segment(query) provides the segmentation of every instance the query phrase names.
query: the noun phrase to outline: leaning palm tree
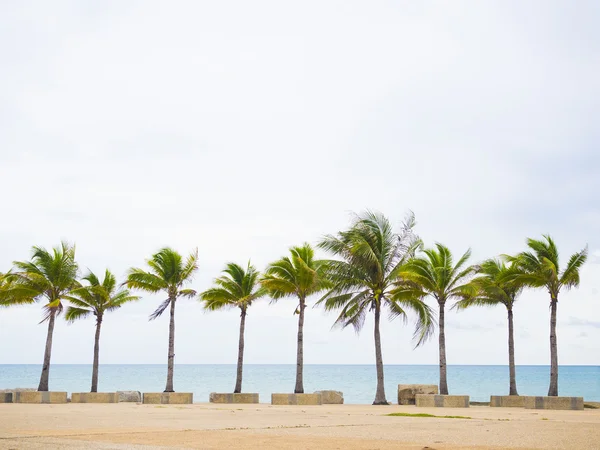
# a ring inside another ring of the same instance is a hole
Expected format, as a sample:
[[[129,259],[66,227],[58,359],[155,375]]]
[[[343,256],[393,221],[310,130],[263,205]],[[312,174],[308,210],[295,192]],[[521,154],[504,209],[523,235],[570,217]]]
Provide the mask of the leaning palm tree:
[[[390,320],[399,317],[406,319],[408,309],[417,313],[415,335],[419,346],[433,332],[433,321],[430,309],[419,297],[405,296],[401,287],[407,283],[399,277],[400,270],[413,256],[420,242],[413,232],[415,222],[412,213],[404,223],[400,234],[395,233],[388,219],[379,213],[368,212],[355,217],[350,229],[339,233],[335,236],[329,235],[324,237],[318,246],[341,258],[341,260],[327,260],[327,274],[333,286],[319,301],[328,311],[342,309],[335,324],[343,328],[352,325],[357,332],[361,330],[368,312],[374,312],[374,336],[376,361],[377,383],[374,405],[387,405],[384,384],[384,375],[380,333],[380,314],[386,307],[389,311]]]
[[[96,317],[96,327],[94,345],[93,368],[92,373],[91,392],[97,392],[99,363],[99,344],[101,327],[105,312],[116,310],[126,303],[137,300],[141,297],[131,295],[128,289],[122,289],[118,290],[115,276],[108,270],[106,270],[102,283],[95,274],[90,271],[83,279],[89,283],[87,286],[83,286],[72,291],[67,298],[73,306],[69,306],[64,317],[71,322],[87,317],[92,314]]]
[[[0,305],[5,306],[34,303],[42,300],[44,313],[41,323],[48,322],[48,326],[44,358],[38,391],[48,391],[53,334],[56,317],[64,310],[63,302],[74,288],[80,287],[77,280],[78,266],[75,260],[75,247],[63,241],[60,246],[48,251],[41,247],[33,247],[31,261],[14,262],[12,270],[4,276],[3,286],[0,290]]]
[[[223,271],[224,275],[214,280],[215,286],[201,293],[200,298],[204,303],[204,307],[208,310],[218,310],[230,308],[240,308],[240,322],[239,339],[236,382],[233,393],[242,393],[242,380],[244,349],[244,339],[245,325],[247,310],[255,300],[266,295],[266,290],[258,285],[259,273],[249,262],[246,269],[235,263],[228,263]]]
[[[190,298],[196,296],[196,291],[192,289],[184,289],[183,286],[191,281],[197,268],[197,249],[191,253],[185,261],[179,253],[170,248],[164,248],[153,255],[151,259],[147,260],[148,271],[138,268],[132,268],[128,271],[128,275],[125,284],[130,288],[152,293],[165,292],[168,296],[150,316],[150,321],[158,318],[166,309],[170,308],[169,343],[168,348],[168,367],[166,387],[164,392],[173,392],[174,349],[175,329],[175,305],[178,298],[183,297]]]
[[[287,297],[294,297],[298,299],[298,305],[294,312],[298,315],[297,355],[295,393],[304,393],[303,378],[303,331],[305,310],[308,297],[321,291],[327,287],[327,283],[324,277],[324,266],[323,261],[314,259],[314,249],[307,242],[302,246],[290,248],[290,255],[270,264],[261,280],[262,285],[274,301]]]
[[[551,359],[550,382],[548,396],[558,396],[558,359],[556,329],[557,307],[559,294],[562,288],[569,289],[580,285],[580,269],[587,260],[587,246],[580,251],[572,254],[565,268],[561,270],[559,264],[559,254],[556,244],[550,236],[544,235],[542,240],[528,239],[527,244],[530,250],[512,257],[508,256],[507,259],[517,265],[520,271],[516,278],[516,280],[528,286],[536,288],[545,287],[550,295],[550,309],[551,313],[550,328],[550,343]]]
[[[434,248],[424,250],[422,256],[415,258],[408,262],[399,275],[414,284],[405,289],[405,295],[412,295],[416,298],[422,298],[426,296],[432,296],[436,301],[439,308],[438,324],[439,328],[439,343],[440,393],[444,395],[448,395],[445,334],[445,306],[448,301],[464,298],[468,290],[468,282],[476,267],[466,265],[471,253],[468,249],[455,264],[450,250],[444,245],[437,243]]]
[[[517,281],[514,276],[518,274],[518,270],[514,264],[507,265],[504,261],[489,259],[481,264],[478,270],[480,276],[471,280],[472,294],[465,291],[466,297],[455,303],[454,307],[460,310],[475,306],[492,306],[503,305],[507,309],[508,319],[508,342],[509,364],[509,395],[518,395],[516,383],[516,374],[514,344],[513,309],[516,300],[524,288],[523,284]]]

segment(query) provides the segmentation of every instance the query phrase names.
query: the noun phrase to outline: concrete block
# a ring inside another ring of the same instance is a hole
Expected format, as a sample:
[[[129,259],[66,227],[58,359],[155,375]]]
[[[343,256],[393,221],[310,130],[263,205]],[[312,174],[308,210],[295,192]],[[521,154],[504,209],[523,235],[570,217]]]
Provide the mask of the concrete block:
[[[524,398],[524,408],[529,409],[563,410],[584,410],[584,404],[583,397],[559,397],[529,396]]]
[[[209,400],[211,403],[232,404],[252,404],[259,403],[259,393],[214,393],[214,392],[210,394]]]
[[[193,393],[176,393],[172,392],[168,393],[163,392],[161,393],[143,393],[143,404],[193,404]]]
[[[323,390],[321,391],[316,391],[315,394],[320,394],[322,399],[322,404],[343,404],[344,402],[343,392],[339,391],[331,390]]]
[[[90,392],[86,393],[71,393],[71,402],[74,403],[118,403],[118,395],[116,392],[110,393],[93,393]]]
[[[416,384],[398,384],[398,405],[415,405],[416,401],[415,396],[418,394],[422,394],[431,395],[438,394],[438,385]]]
[[[322,398],[321,394],[287,394],[275,393],[271,395],[271,405],[322,405]]]
[[[416,407],[444,407],[465,408],[469,407],[469,396],[455,395],[437,395],[417,394],[415,398],[416,398]]]
[[[13,403],[13,392],[0,392],[0,403]]]
[[[117,391],[118,397],[118,401],[121,402],[128,402],[141,403],[142,401],[142,394],[138,391]]]
[[[13,403],[45,404],[58,404],[67,403],[67,392],[49,391],[23,391],[21,392],[15,392],[13,398]]]
[[[527,396],[510,395],[508,396],[490,396],[490,407],[524,407],[524,403]]]

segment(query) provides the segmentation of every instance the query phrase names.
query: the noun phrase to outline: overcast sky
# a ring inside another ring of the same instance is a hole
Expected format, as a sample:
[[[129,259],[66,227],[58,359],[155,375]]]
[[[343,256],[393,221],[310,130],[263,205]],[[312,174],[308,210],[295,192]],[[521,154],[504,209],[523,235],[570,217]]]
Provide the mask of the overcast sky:
[[[525,239],[547,233],[555,237],[564,260],[589,243],[590,258],[581,275],[581,287],[560,296],[558,330],[560,364],[600,364],[600,30],[600,3],[593,1],[295,1],[15,1],[0,2],[0,271],[7,271],[14,260],[28,259],[32,245],[53,247],[63,239],[76,243],[81,272],[113,270],[121,281],[128,267],[141,265],[159,247],[171,246],[184,254],[199,247],[199,271],[191,287],[205,290],[227,261],[245,262],[250,258],[259,268],[287,253],[289,247],[347,228],[351,211],[380,210],[398,225],[409,209],[417,215],[417,232],[429,246],[439,240],[459,255],[471,246],[474,261],[524,249]],[[168,317],[146,321],[163,297],[143,295],[143,299],[104,318],[100,355],[103,363],[166,363]],[[176,363],[236,363],[239,315],[234,311],[205,313],[196,300],[181,300],[177,305]],[[446,313],[448,364],[507,364],[506,311],[500,308]],[[246,327],[246,363],[294,363],[297,325],[294,299],[271,305],[266,300],[251,308]],[[309,308],[305,325],[305,363],[374,363],[372,318],[358,337],[353,330],[329,330],[336,316]],[[46,331],[39,305],[0,310],[0,363],[42,363]],[[515,308],[516,364],[549,364],[549,312],[546,292],[526,290]],[[437,364],[437,339],[413,351],[412,325],[396,321],[381,327],[385,364]],[[55,327],[53,363],[92,363],[94,323],[91,318],[70,326],[61,319]]]

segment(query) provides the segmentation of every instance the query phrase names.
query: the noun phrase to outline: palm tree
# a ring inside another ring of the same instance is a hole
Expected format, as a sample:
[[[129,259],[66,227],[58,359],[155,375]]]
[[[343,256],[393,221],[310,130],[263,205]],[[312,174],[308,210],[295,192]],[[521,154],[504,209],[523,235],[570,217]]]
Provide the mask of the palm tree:
[[[440,393],[444,396],[448,394],[446,358],[445,329],[445,307],[447,302],[456,299],[463,299],[469,290],[468,281],[476,267],[466,265],[471,253],[468,249],[455,264],[450,250],[444,245],[437,243],[434,248],[423,250],[424,255],[410,260],[400,273],[401,277],[410,281],[415,284],[405,289],[405,295],[412,295],[416,298],[431,296],[436,300],[439,308],[439,316],[438,320],[439,332]]]
[[[64,317],[71,322],[87,317],[92,313],[96,318],[96,328],[94,346],[94,351],[91,392],[97,392],[98,380],[99,358],[99,343],[101,327],[105,312],[119,309],[124,303],[137,300],[141,297],[130,295],[129,290],[125,289],[117,290],[117,285],[115,276],[108,270],[106,270],[102,283],[95,274],[90,271],[83,279],[87,281],[89,285],[78,288],[72,291],[68,298],[69,302],[75,306],[69,306]]]
[[[314,259],[314,249],[307,242],[302,246],[290,248],[290,256],[286,256],[270,264],[262,278],[261,283],[271,297],[274,302],[285,297],[295,297],[299,300],[294,314],[298,314],[297,355],[295,393],[304,393],[303,380],[303,331],[306,302],[308,297],[321,291],[327,287],[327,283],[324,277],[324,266],[323,261]]]
[[[49,377],[53,335],[56,316],[63,311],[63,302],[74,288],[79,287],[77,279],[78,266],[75,260],[75,247],[63,241],[60,246],[53,248],[51,252],[41,247],[33,247],[31,261],[13,262],[13,270],[4,276],[3,286],[0,290],[0,301],[3,306],[26,304],[42,301],[44,313],[41,323],[48,322],[47,336],[43,364],[38,391],[48,391]]]
[[[509,395],[517,395],[514,343],[513,310],[514,304],[523,289],[523,284],[515,280],[515,275],[519,272],[514,264],[508,266],[505,262],[495,259],[489,259],[481,264],[478,270],[480,276],[472,280],[471,284],[473,289],[473,293],[455,303],[456,309],[463,309],[475,306],[492,306],[503,305],[507,308],[508,318],[509,381]]]
[[[246,269],[235,263],[228,263],[223,271],[224,275],[214,280],[215,287],[209,289],[201,293],[200,297],[203,302],[206,309],[213,311],[228,308],[240,308],[240,321],[239,340],[236,381],[234,393],[242,393],[242,379],[244,348],[244,339],[245,325],[247,310],[255,300],[266,295],[265,289],[260,287],[258,283],[259,273],[249,262]]]
[[[191,253],[185,261],[179,253],[170,248],[163,248],[153,255],[151,259],[147,260],[148,272],[138,268],[129,269],[126,283],[127,287],[153,293],[164,291],[168,296],[150,316],[150,321],[158,318],[170,306],[170,315],[167,382],[165,392],[173,392],[174,349],[175,327],[175,308],[176,300],[181,297],[186,297],[190,298],[196,296],[196,291],[192,289],[184,289],[183,286],[191,281],[194,273],[197,269],[197,249]]]
[[[558,360],[556,326],[557,307],[559,294],[562,288],[569,289],[580,285],[580,269],[587,260],[587,246],[580,251],[572,254],[565,268],[561,270],[559,264],[559,254],[556,244],[550,236],[544,235],[542,240],[528,239],[527,244],[530,250],[519,254],[513,257],[508,256],[507,259],[517,265],[520,271],[516,278],[517,281],[534,288],[545,287],[550,295],[550,309],[551,313],[550,328],[550,343],[551,359],[550,382],[548,396],[558,396]]]
[[[415,335],[418,339],[418,346],[433,332],[433,321],[430,309],[419,297],[405,296],[399,287],[406,283],[398,275],[401,269],[413,255],[419,244],[418,238],[413,234],[414,216],[410,215],[404,224],[400,234],[394,233],[391,225],[387,218],[378,213],[367,212],[362,215],[356,216],[349,230],[340,233],[336,236],[327,235],[318,246],[343,259],[327,261],[327,274],[333,286],[322,298],[319,303],[323,302],[326,310],[342,309],[335,324],[343,328],[352,325],[358,333],[363,326],[368,311],[374,312],[374,334],[376,361],[377,385],[374,405],[387,405],[384,384],[384,376],[380,332],[380,318],[382,310],[387,307],[391,319],[398,317],[406,318],[406,310],[411,310],[417,313]]]

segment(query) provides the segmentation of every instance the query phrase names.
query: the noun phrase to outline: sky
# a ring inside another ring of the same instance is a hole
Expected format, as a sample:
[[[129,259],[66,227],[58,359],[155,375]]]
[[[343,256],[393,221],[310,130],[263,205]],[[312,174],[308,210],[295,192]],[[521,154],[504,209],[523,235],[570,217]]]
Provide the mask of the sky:
[[[600,3],[592,1],[410,1],[307,0],[300,2],[265,1],[15,1],[0,2],[0,186],[3,194],[0,218],[0,271],[7,271],[15,260],[28,260],[33,244],[50,248],[65,240],[76,244],[81,272],[112,270],[122,282],[128,268],[141,266],[159,248],[169,245],[185,255],[197,247],[200,267],[190,287],[204,291],[229,260],[244,264],[250,259],[260,270],[298,244],[317,243],[322,236],[347,228],[354,213],[368,209],[383,212],[397,226],[409,210],[416,214],[416,231],[428,246],[441,241],[458,256],[471,247],[473,262],[524,250],[526,237],[554,236],[564,260],[589,244],[589,262],[582,268],[580,289],[562,292],[558,308],[559,363],[600,365],[600,75]],[[168,316],[148,323],[148,316],[164,298],[142,294],[142,299],[104,317],[101,342],[101,363],[167,363]],[[199,301],[183,299],[176,304],[176,364],[236,363],[239,316],[237,312],[204,312]],[[507,364],[507,312],[499,307],[446,313],[447,364]],[[266,299],[251,307],[246,326],[246,363],[295,363],[297,320],[294,299],[271,304]],[[305,320],[305,362],[309,364],[374,364],[373,323],[370,317],[362,331],[331,329],[336,314],[310,307]],[[46,333],[40,304],[0,310],[0,364],[41,364]],[[549,296],[544,290],[526,290],[515,307],[516,364],[549,364]],[[414,350],[412,320],[382,323],[383,358],[385,364],[437,364],[437,338]],[[94,319],[70,325],[61,319],[55,328],[52,363],[92,363]]]

